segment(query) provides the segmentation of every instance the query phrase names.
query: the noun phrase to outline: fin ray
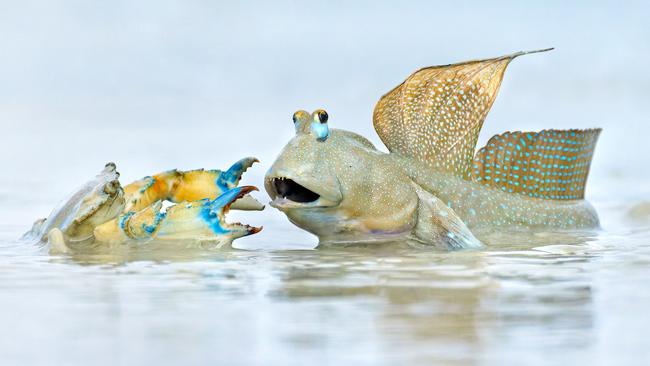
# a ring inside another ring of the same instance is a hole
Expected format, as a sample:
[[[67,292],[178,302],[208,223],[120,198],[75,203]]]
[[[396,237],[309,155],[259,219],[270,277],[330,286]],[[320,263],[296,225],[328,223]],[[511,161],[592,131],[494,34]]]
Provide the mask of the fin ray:
[[[538,132],[508,132],[494,136],[475,155],[471,179],[481,184],[497,188],[510,193],[518,193],[536,198],[560,200],[572,200],[583,199],[587,179],[593,154],[601,129],[580,129],[560,130],[549,129]]]
[[[547,51],[547,50],[520,52],[496,58],[423,68],[410,75],[404,82],[383,96],[376,105],[373,115],[373,122],[375,129],[389,151],[412,157],[425,162],[433,168],[449,172],[464,179],[469,179],[477,139],[483,123],[496,97],[506,68],[511,60],[524,54]]]

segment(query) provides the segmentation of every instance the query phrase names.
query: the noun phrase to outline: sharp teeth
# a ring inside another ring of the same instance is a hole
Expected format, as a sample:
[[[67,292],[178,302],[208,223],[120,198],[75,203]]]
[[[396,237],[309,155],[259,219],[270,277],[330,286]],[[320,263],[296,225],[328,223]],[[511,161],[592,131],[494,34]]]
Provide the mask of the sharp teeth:
[[[278,188],[278,184],[282,184],[288,179],[284,177],[275,177],[274,180],[276,191],[278,195],[279,196],[286,199],[286,194],[281,193]]]

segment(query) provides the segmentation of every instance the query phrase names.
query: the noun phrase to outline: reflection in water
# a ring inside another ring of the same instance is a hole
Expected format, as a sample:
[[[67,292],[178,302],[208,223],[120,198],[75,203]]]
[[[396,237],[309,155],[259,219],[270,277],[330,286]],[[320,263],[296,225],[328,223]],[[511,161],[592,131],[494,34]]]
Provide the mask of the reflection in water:
[[[639,344],[643,321],[638,319],[650,305],[650,298],[636,290],[648,286],[639,273],[646,273],[650,260],[649,229],[637,226],[617,231],[538,233],[483,233],[483,239],[490,244],[485,250],[457,252],[430,251],[402,246],[357,246],[294,250],[272,250],[277,244],[253,251],[245,250],[212,251],[165,244],[136,247],[91,248],[66,256],[49,256],[44,249],[1,238],[0,321],[11,333],[5,333],[0,344],[0,355],[11,364],[56,361],[79,365],[91,357],[101,364],[130,363],[206,363],[218,359],[237,360],[241,363],[300,364],[310,363],[399,364],[413,363],[460,364],[503,364],[515,358],[527,364],[567,362],[578,363],[624,359],[634,363],[646,349]],[[619,312],[621,299],[636,296],[639,303]],[[634,352],[620,353],[622,341]],[[30,352],[35,343],[48,352]]]
[[[598,255],[587,253],[589,236],[572,236],[567,233],[555,237],[555,241],[571,243],[560,248],[586,253],[578,256],[546,253],[548,247],[522,246],[505,251],[479,251],[455,253],[436,253],[415,251],[379,252],[370,249],[356,252],[329,250],[294,259],[282,279],[282,285],[274,294],[280,298],[303,299],[326,297],[353,297],[367,300],[367,311],[375,315],[373,332],[380,334],[387,345],[403,344],[407,355],[420,362],[468,362],[482,359],[480,351],[498,342],[501,348],[512,342],[513,347],[524,346],[529,342],[537,342],[545,347],[582,347],[594,341],[587,338],[568,339],[558,335],[566,331],[578,334],[590,331],[593,325],[591,283],[580,274],[580,267]],[[527,329],[546,329],[536,341]],[[545,242],[550,238],[544,235],[539,241]]]

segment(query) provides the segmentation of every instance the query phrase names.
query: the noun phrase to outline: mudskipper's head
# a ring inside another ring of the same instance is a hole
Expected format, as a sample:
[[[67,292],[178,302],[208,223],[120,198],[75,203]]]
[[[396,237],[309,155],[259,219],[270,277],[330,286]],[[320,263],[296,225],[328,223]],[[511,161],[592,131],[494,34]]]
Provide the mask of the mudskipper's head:
[[[338,155],[336,150],[341,148],[339,135],[333,137],[328,125],[328,114],[323,110],[318,110],[311,114],[302,110],[293,114],[293,119],[296,135],[286,146],[272,167],[267,173],[265,181],[266,190],[273,200],[272,205],[277,208],[284,211],[293,208],[325,208],[338,206],[343,199],[341,186],[337,176],[336,167],[337,162],[332,161],[332,156]]]
[[[402,233],[413,225],[412,218],[417,200],[407,178],[386,167],[387,162],[368,140],[351,132],[330,128],[328,112],[319,109],[310,114],[301,110],[292,115],[296,134],[283,149],[265,177],[265,188],[272,200],[271,205],[284,212],[294,224],[320,237],[321,241],[356,240],[361,237],[390,233]]]

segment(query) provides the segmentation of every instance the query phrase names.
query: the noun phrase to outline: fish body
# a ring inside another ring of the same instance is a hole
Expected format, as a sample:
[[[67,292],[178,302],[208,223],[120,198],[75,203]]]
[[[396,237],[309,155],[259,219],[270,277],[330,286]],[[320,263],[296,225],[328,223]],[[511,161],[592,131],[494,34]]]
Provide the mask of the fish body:
[[[505,66],[522,52],[509,56],[422,69],[380,99],[374,112],[374,126],[390,153],[380,152],[364,137],[349,131],[329,128],[327,111],[319,110],[313,112],[297,111],[293,118],[296,134],[283,149],[265,177],[265,187],[272,200],[271,205],[284,212],[292,223],[318,236],[321,243],[407,240],[448,249],[481,247],[481,243],[473,234],[484,229],[509,228],[574,229],[598,227],[597,213],[584,198],[584,189],[593,151],[600,130],[548,130],[537,132],[509,132],[493,137],[484,148],[474,151],[479,131],[498,90]]]
[[[473,181],[464,180],[448,173],[432,171],[425,165],[407,158],[392,156],[401,162],[397,164],[402,167],[406,173],[418,186],[437,197],[456,213],[470,229],[477,230],[505,227],[510,228],[543,228],[572,229],[593,228],[598,227],[599,223],[597,213],[591,204],[585,200],[544,200],[524,195],[505,192],[501,189],[483,185]]]

